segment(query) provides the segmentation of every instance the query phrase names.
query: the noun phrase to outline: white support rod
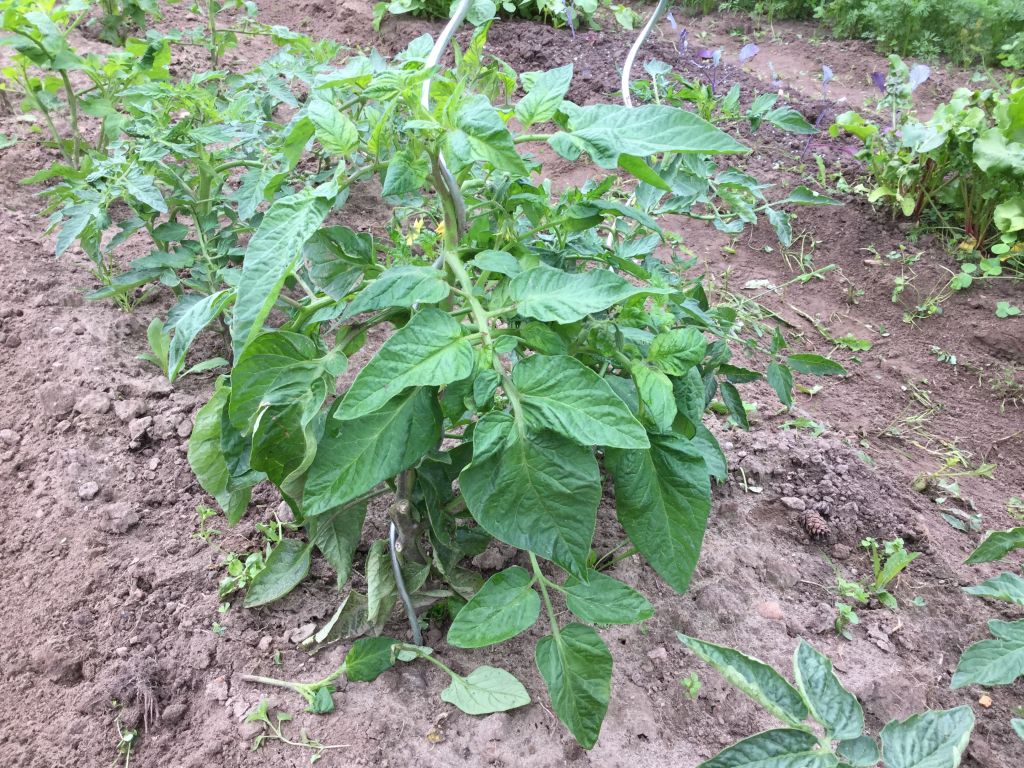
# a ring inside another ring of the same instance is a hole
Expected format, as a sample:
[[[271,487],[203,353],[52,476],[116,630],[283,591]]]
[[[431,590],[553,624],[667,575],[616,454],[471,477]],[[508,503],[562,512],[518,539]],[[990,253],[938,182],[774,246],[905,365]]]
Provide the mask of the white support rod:
[[[646,41],[654,27],[668,7],[668,0],[660,0],[646,23],[635,40],[628,53],[624,62],[621,80],[621,89],[624,105],[628,108],[633,107],[630,90],[631,71],[640,48]]]

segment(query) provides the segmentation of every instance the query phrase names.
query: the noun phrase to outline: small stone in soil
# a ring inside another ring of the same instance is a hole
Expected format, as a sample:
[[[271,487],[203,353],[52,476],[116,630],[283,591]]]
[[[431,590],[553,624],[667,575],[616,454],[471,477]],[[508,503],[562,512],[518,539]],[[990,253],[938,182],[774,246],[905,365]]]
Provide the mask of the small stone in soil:
[[[780,604],[776,601],[767,601],[756,604],[755,609],[759,615],[766,619],[774,621],[782,621],[784,618],[784,614]]]
[[[110,408],[110,398],[105,393],[99,392],[91,392],[86,394],[77,400],[73,410],[84,415],[100,415],[109,412]]]
[[[14,446],[19,444],[21,440],[21,436],[13,430],[9,429],[0,430],[0,441],[8,445]]]
[[[780,500],[783,505],[792,510],[798,511],[802,511],[806,509],[806,505],[804,501],[797,497],[782,497]]]
[[[89,481],[80,485],[78,489],[78,495],[81,500],[86,501],[94,499],[99,492],[100,488],[97,482]]]
[[[122,422],[127,422],[146,414],[147,408],[145,401],[138,399],[128,399],[114,402],[114,409],[117,416]]]

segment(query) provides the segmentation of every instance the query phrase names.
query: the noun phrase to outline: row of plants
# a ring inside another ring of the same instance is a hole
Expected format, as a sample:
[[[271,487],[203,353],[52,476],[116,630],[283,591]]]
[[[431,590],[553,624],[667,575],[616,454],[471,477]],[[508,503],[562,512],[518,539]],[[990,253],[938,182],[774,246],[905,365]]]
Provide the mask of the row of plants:
[[[292,510],[293,522],[277,525],[256,569],[240,561],[224,596],[244,585],[246,607],[280,600],[305,579],[315,556],[331,564],[345,598],[308,647],[356,638],[340,669],[313,684],[251,678],[299,692],[312,712],[331,712],[337,679],[370,680],[395,663],[425,659],[451,676],[441,697],[473,715],[529,704],[530,694],[509,672],[485,666],[461,676],[427,647],[380,635],[405,610],[416,637],[427,615],[447,622],[450,648],[478,648],[504,642],[546,621],[534,655],[554,711],[583,747],[595,745],[610,698],[612,656],[596,628],[645,621],[654,613],[647,599],[606,572],[621,554],[595,551],[593,540],[604,479],[611,480],[626,552],[636,551],[676,591],[685,591],[699,555],[710,506],[711,481],[726,476],[726,458],[702,418],[712,405],[746,426],[740,385],[762,378],[790,405],[795,374],[840,374],[844,369],[825,357],[789,351],[782,334],[753,335],[732,306],[710,304],[694,263],[678,253],[679,238],[659,223],[664,214],[684,215],[735,233],[763,217],[788,238],[791,206],[834,203],[802,186],[769,202],[765,186],[727,161],[748,151],[738,140],[691,112],[656,101],[636,108],[567,103],[572,67],[520,74],[484,53],[489,17],[450,68],[436,66],[449,41],[422,36],[390,61],[371,51],[334,64],[340,47],[277,28],[263,30],[280,50],[248,72],[207,71],[176,82],[167,75],[179,34],[126,40],[124,50],[92,58],[75,54],[66,38],[75,27],[56,5],[42,12],[22,6],[10,17],[25,106],[49,114],[50,143],[66,157],[32,179],[44,183],[59,255],[75,244],[91,259],[101,288],[91,297],[114,299],[128,310],[153,291],[168,290],[172,309],[149,325],[150,359],[170,378],[226,367],[195,423],[187,457],[197,477],[233,525],[248,513],[253,486],[269,481]],[[826,698],[839,696],[823,657],[802,644],[798,688],[781,694],[784,729],[751,747],[772,765],[905,765],[898,755],[927,747],[940,768],[957,765],[971,725],[961,709],[923,715],[882,731],[882,755],[872,740],[828,719]],[[554,196],[530,148],[537,145],[608,172],[604,177]],[[746,676],[741,658],[688,638],[683,642],[751,689],[781,690],[760,668]],[[389,214],[373,234],[345,226],[346,201],[373,189]],[[522,562],[484,579],[468,562],[496,539],[523,551]],[[196,361],[192,343],[208,328],[220,334],[220,355]],[[374,540],[363,563],[356,563],[359,541],[382,523],[392,523],[390,539]],[[750,752],[741,744],[705,765],[739,766]],[[373,354],[354,377],[345,377],[350,358],[365,349]],[[106,101],[59,125],[105,87]],[[105,73],[94,88],[73,83],[89,70]],[[810,712],[825,728],[824,738],[802,723]],[[354,568],[365,574],[365,592],[348,584]],[[121,270],[124,250],[149,249]],[[573,618],[566,622],[554,609],[562,600]]]
[[[861,144],[856,155],[864,164],[869,184],[859,186],[869,201],[890,207],[894,214],[916,221],[922,229],[937,232],[958,256],[960,267],[949,283],[952,290],[966,289],[978,280],[1020,277],[1024,268],[1024,79],[1015,80],[1006,88],[958,89],[948,102],[939,105],[928,120],[918,120],[913,108],[913,91],[927,76],[927,67],[909,67],[893,54],[888,72],[873,75],[880,94],[874,113],[849,111],[839,114],[829,132],[834,136],[851,135]]]
[[[837,37],[870,40],[883,52],[922,58],[944,57],[959,65],[979,64],[1017,69],[1024,65],[1024,8],[1013,0],[843,0],[687,0],[687,4],[706,14],[716,9],[748,13],[758,22],[771,26],[774,21],[786,19],[817,19],[827,25]]]

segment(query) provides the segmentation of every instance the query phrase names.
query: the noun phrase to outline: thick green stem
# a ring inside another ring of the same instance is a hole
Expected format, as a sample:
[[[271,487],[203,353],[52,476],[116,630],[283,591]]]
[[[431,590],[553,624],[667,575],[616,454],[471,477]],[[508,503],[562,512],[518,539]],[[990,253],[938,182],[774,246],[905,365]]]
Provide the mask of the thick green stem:
[[[78,108],[77,97],[72,86],[66,70],[60,70],[61,77],[66,96],[68,101],[70,122],[73,136],[73,164],[77,169],[79,162],[79,157],[80,145],[82,141],[78,123]]]

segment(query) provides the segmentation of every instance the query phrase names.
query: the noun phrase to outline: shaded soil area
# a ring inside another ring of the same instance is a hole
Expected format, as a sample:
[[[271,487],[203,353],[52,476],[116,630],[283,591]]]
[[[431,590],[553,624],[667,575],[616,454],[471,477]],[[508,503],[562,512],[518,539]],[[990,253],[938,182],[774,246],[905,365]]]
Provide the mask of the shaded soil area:
[[[958,267],[941,242],[912,235],[858,197],[835,192],[839,173],[851,185],[857,170],[844,143],[816,139],[805,154],[803,142],[765,130],[741,137],[756,149],[744,168],[784,190],[803,183],[844,200],[844,207],[801,210],[795,229],[802,243],[784,253],[767,226],[733,240],[697,221],[677,226],[720,298],[743,299],[752,324],[765,319],[754,299],[782,320],[794,350],[827,353],[848,367],[845,378],[801,381],[810,390],[786,413],[766,386],[745,394],[756,407],[748,434],[708,416],[730,458],[730,479],[718,487],[699,569],[687,595],[674,594],[635,556],[618,563],[613,574],[650,597],[658,613],[646,625],[601,630],[615,660],[612,703],[596,749],[584,753],[550,712],[532,656],[539,628],[496,648],[468,652],[446,648],[439,625],[426,638],[460,672],[484,663],[509,669],[522,679],[536,703],[511,713],[472,719],[439,700],[443,674],[422,664],[389,671],[374,683],[342,685],[333,716],[306,715],[298,698],[247,684],[243,673],[316,680],[339,665],[347,646],[335,644],[310,658],[296,643],[334,612],[342,597],[328,568],[315,564],[311,578],[286,599],[265,608],[217,613],[223,551],[247,552],[260,545],[253,522],[272,518],[279,501],[268,489],[258,489],[247,521],[206,541],[197,536],[196,506],[208,502],[184,460],[193,417],[212,389],[211,375],[189,377],[172,386],[138,359],[153,305],[129,314],[81,299],[93,282],[85,258],[71,253],[56,263],[34,191],[17,183],[56,159],[14,116],[2,116],[0,130],[22,140],[0,154],[0,239],[0,454],[6,576],[0,583],[0,703],[6,722],[0,734],[0,764],[9,766],[101,766],[115,763],[118,722],[141,733],[131,766],[307,766],[310,751],[273,744],[250,751],[257,728],[243,721],[262,696],[297,717],[288,727],[339,748],[324,751],[320,766],[694,766],[728,744],[773,723],[675,641],[676,631],[735,646],[785,670],[799,636],[833,657],[840,676],[865,704],[869,730],[927,707],[973,704],[978,722],[965,764],[973,768],[1016,768],[1023,761],[1008,720],[1024,700],[1024,683],[993,689],[991,707],[978,705],[981,689],[949,690],[950,675],[964,646],[986,635],[985,621],[1015,614],[961,592],[997,569],[961,565],[981,534],[956,531],[939,513],[980,514],[985,528],[1008,528],[1007,501],[1024,490],[1024,320],[995,318],[994,303],[1020,293],[1011,280],[995,281],[943,301],[938,316],[904,322]],[[727,63],[722,80],[742,84],[745,100],[768,89],[767,61],[784,77],[787,98],[813,120],[820,105],[813,69],[829,62],[850,105],[859,105],[870,93],[869,73],[885,61],[860,42],[819,41],[811,25],[776,25],[777,40],[761,38],[762,53],[747,70]],[[496,22],[487,49],[520,71],[576,64],[571,99],[584,103],[615,99],[619,65],[633,37],[612,27],[576,36],[527,21]],[[386,20],[379,37],[371,29],[371,5],[360,0],[287,4],[272,0],[262,5],[261,19],[391,54],[436,24],[413,19]],[[834,633],[835,572],[861,579],[871,570],[860,540],[904,538],[908,549],[923,553],[893,587],[902,609],[863,608],[851,642]],[[960,478],[961,502],[933,485],[917,493],[913,481],[938,469],[956,451],[967,467],[995,463],[991,478]],[[687,19],[692,34],[722,43],[731,63],[744,38],[727,34],[735,20]],[[665,24],[637,62],[659,57],[696,76],[696,63],[679,57],[673,31]],[[609,496],[602,503],[595,548],[610,549],[623,539]],[[968,75],[944,71],[928,87],[925,98],[939,100]],[[256,40],[228,55],[231,67],[260,58],[270,48]],[[545,170],[556,184],[581,183],[580,171],[555,160]],[[363,547],[384,533],[384,507],[371,508]],[[520,561],[495,547],[483,563],[493,571]],[[679,681],[696,671],[701,694],[688,700]],[[171,6],[166,26],[192,25],[185,9]],[[849,336],[872,343],[856,352],[828,340]],[[192,51],[178,66],[182,73],[204,66]],[[830,265],[820,279],[790,282],[801,273]],[[810,512],[824,525],[813,537],[803,523]],[[822,428],[782,428],[799,417]],[[894,278],[913,278],[893,301]],[[813,155],[823,158],[823,187]]]

